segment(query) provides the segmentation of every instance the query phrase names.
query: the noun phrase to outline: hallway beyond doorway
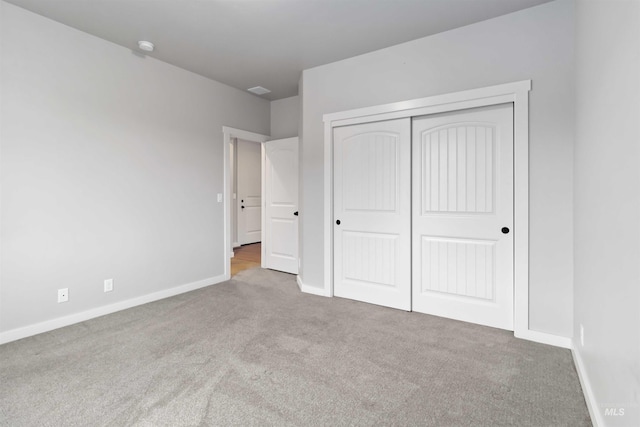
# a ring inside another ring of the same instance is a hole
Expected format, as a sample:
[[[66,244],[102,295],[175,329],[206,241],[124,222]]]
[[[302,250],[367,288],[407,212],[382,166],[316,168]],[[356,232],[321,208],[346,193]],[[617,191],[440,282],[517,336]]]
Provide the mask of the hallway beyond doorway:
[[[261,267],[261,244],[259,241],[258,243],[250,244],[234,248],[234,256],[231,260],[231,277],[235,276],[238,272],[252,268]]]

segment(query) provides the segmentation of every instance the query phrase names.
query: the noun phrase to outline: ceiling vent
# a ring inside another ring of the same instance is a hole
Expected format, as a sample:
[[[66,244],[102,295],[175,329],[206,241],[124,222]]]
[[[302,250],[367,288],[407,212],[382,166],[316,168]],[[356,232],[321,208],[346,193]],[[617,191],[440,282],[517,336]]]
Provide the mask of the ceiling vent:
[[[263,95],[271,92],[271,91],[265,88],[260,86],[255,86],[257,87],[254,87],[247,89],[248,91],[253,93],[257,95]]]

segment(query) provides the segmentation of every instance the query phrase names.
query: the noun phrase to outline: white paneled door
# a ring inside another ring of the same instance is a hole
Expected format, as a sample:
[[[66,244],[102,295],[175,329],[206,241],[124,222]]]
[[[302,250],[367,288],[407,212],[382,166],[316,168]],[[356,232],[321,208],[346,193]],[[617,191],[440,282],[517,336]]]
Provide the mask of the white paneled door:
[[[261,177],[262,173],[261,144],[254,142],[246,141],[238,139],[237,144],[237,177],[238,199],[238,238],[240,245],[261,242],[262,211],[261,202],[262,194]]]
[[[405,310],[411,310],[411,282],[410,179],[411,123],[410,118],[342,127],[333,129],[334,158],[334,295]]]
[[[293,274],[298,274],[298,137],[265,142],[265,235],[264,248],[265,258],[262,263],[264,267]]]
[[[412,137],[412,262],[412,304],[415,311],[506,329],[513,330],[513,126],[512,104],[501,105],[414,118]]]

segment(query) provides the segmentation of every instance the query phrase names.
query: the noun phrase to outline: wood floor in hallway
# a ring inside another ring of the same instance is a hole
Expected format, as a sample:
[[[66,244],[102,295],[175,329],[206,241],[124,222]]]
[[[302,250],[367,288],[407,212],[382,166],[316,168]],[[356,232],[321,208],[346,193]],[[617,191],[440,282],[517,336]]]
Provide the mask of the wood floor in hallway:
[[[239,272],[251,268],[260,267],[261,263],[261,242],[234,248],[234,256],[231,260],[231,277],[235,276]]]

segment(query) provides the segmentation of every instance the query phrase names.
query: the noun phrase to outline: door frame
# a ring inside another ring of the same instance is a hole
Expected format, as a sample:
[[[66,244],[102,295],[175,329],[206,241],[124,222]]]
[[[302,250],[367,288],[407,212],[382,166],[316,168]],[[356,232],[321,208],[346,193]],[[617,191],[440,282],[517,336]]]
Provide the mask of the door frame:
[[[324,127],[324,243],[324,295],[333,297],[333,143],[332,136],[334,127],[401,118],[421,116],[513,102],[514,140],[514,227],[517,231],[514,236],[514,336],[564,347],[566,343],[563,337],[557,337],[529,329],[529,153],[529,93],[532,83],[530,79],[516,82],[404,101],[327,114],[323,115]]]
[[[232,190],[231,185],[232,181],[231,170],[230,152],[233,138],[259,143],[261,147],[261,203],[262,207],[261,218],[262,223],[261,228],[261,240],[264,240],[265,235],[264,230],[265,225],[264,204],[264,198],[266,189],[265,184],[265,150],[264,143],[270,139],[270,136],[260,134],[230,127],[222,126],[223,138],[223,159],[224,157],[223,171],[224,233],[224,272],[225,280],[230,280],[230,263],[233,256],[233,242],[231,238],[231,198]],[[261,264],[264,257],[265,245],[261,245]]]

